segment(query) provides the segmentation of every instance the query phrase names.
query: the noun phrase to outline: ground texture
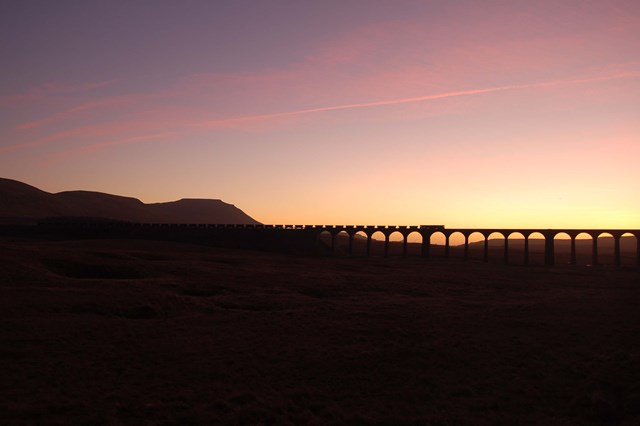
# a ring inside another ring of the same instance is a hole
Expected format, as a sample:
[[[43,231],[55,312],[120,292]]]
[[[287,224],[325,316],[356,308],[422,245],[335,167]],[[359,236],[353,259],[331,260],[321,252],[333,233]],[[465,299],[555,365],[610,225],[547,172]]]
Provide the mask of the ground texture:
[[[158,242],[104,240],[60,242],[0,242],[0,424],[306,424],[559,425],[640,424],[640,272],[637,268],[508,266],[458,260],[297,257]]]

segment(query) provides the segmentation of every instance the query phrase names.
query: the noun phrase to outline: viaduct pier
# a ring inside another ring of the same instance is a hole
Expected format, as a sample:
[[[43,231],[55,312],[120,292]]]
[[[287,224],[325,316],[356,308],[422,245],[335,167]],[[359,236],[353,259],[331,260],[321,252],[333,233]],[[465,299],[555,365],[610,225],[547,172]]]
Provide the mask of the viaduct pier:
[[[490,249],[489,240],[496,237],[503,240],[503,263],[510,263],[510,242],[524,243],[524,265],[530,264],[531,244],[534,240],[538,246],[542,243],[544,250],[544,264],[550,266],[555,264],[555,244],[559,237],[570,244],[570,264],[576,264],[577,257],[576,240],[591,239],[591,265],[600,264],[599,237],[609,237],[613,242],[613,264],[621,265],[621,241],[624,237],[626,245],[635,239],[635,264],[640,266],[640,229],[580,229],[488,228],[447,228],[443,225],[394,226],[360,225],[309,225],[185,224],[110,222],[45,222],[33,225],[0,226],[0,235],[17,235],[38,238],[71,239],[108,238],[154,239],[200,243],[216,246],[303,253],[318,253],[321,247],[325,253],[335,253],[337,241],[346,245],[346,254],[354,255],[354,242],[367,245],[364,255],[372,255],[372,245],[384,245],[383,256],[389,256],[391,245],[402,247],[401,256],[408,256],[408,244],[419,244],[421,257],[430,258],[433,250],[432,236],[444,241],[444,245],[438,245],[439,249],[444,249],[444,256],[448,258],[453,247],[458,251],[463,247],[463,259],[470,259],[470,245],[483,244],[483,260],[488,261]],[[461,243],[454,246],[451,242],[454,238]]]
[[[341,234],[349,238],[349,252],[352,252],[354,238],[358,235],[365,237],[367,242],[367,255],[370,255],[370,247],[374,234],[379,233],[384,237],[384,252],[386,257],[389,251],[390,237],[394,234],[399,233],[403,247],[402,253],[406,256],[409,237],[413,234],[419,234],[421,241],[421,253],[423,257],[430,257],[431,251],[431,237],[440,233],[444,238],[445,242],[444,247],[445,257],[449,257],[451,237],[456,234],[464,238],[464,259],[469,259],[469,251],[470,237],[476,233],[484,241],[483,254],[483,259],[488,262],[489,250],[489,240],[491,236],[500,236],[504,241],[504,262],[509,264],[509,238],[516,236],[524,240],[524,265],[529,264],[529,257],[530,251],[529,242],[532,237],[544,239],[544,264],[550,266],[555,264],[555,241],[558,235],[570,240],[570,264],[576,264],[576,239],[580,236],[591,237],[592,243],[591,264],[595,265],[599,264],[598,237],[607,236],[613,238],[614,244],[614,263],[619,266],[621,262],[621,254],[620,241],[623,236],[635,237],[636,243],[636,264],[640,266],[640,230],[612,229],[557,229],[513,228],[509,229],[501,228],[446,228],[442,225],[400,226],[362,226],[325,225],[310,227],[318,231],[318,236],[325,232],[330,235],[332,248],[337,237]]]

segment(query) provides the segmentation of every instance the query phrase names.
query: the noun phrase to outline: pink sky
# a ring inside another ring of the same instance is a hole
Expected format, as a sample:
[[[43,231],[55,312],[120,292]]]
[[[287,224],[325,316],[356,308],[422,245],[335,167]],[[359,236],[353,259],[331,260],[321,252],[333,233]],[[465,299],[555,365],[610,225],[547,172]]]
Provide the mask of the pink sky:
[[[287,1],[272,5],[239,1],[232,4],[141,2],[132,7],[123,2],[55,8],[45,1],[37,11],[15,4],[1,20],[3,63],[10,63],[0,84],[0,174],[51,191],[86,189],[137,197],[147,203],[190,197],[219,198],[234,204],[263,223],[444,224],[451,227],[602,227],[640,228],[640,87],[640,4],[636,1],[526,1],[322,2],[322,6]]]

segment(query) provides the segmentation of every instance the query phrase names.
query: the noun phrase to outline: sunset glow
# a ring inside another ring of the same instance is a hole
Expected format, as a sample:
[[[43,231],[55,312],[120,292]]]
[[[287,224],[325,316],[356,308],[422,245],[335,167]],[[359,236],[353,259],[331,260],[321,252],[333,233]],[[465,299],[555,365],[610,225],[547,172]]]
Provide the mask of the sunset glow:
[[[22,181],[50,192],[83,189],[136,197],[147,203],[187,198],[216,198],[234,204],[262,223],[440,225],[449,227],[640,228],[640,1],[468,1],[236,2],[39,2],[38,7],[17,2],[3,6],[0,16],[0,42],[3,67],[0,83],[0,176]]]

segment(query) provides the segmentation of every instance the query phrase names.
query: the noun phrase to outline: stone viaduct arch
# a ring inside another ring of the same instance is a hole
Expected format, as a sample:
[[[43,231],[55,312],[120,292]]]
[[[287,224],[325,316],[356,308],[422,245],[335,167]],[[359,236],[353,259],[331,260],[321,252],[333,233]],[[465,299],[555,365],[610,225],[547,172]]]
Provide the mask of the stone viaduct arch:
[[[376,226],[354,225],[325,225],[319,226],[315,225],[309,226],[303,224],[302,229],[309,230],[315,230],[318,237],[326,233],[330,234],[333,241],[338,234],[343,232],[347,234],[349,238],[349,252],[352,253],[353,249],[353,240],[357,234],[365,235],[367,242],[367,255],[371,255],[371,242],[374,233],[381,233],[384,238],[384,255],[388,257],[391,240],[390,237],[397,234],[401,235],[402,255],[407,256],[409,235],[416,233],[420,235],[422,239],[421,253],[424,255],[429,246],[429,238],[433,232],[425,232],[424,227],[418,226]]]
[[[388,257],[391,234],[398,233],[402,236],[402,255],[406,257],[409,234],[418,233],[422,238],[421,255],[426,258],[431,257],[431,237],[437,233],[443,234],[445,239],[444,250],[444,256],[449,258],[450,250],[450,238],[452,234],[461,234],[464,238],[464,260],[469,259],[469,236],[477,233],[483,236],[483,261],[489,261],[490,243],[490,236],[500,236],[503,242],[503,260],[506,264],[510,263],[509,252],[509,237],[516,235],[524,236],[524,264],[529,265],[529,246],[530,238],[533,234],[541,235],[544,241],[544,265],[555,265],[555,240],[558,235],[568,236],[570,247],[570,264],[576,264],[576,237],[580,234],[586,234],[592,238],[591,257],[591,265],[599,264],[599,257],[598,236],[609,234],[613,239],[613,261],[616,266],[621,266],[621,239],[623,235],[636,237],[636,264],[640,266],[640,230],[602,229],[499,229],[495,228],[487,229],[446,228],[441,225],[403,226],[328,225],[322,226],[302,226],[302,229],[312,230],[319,235],[326,231],[334,237],[339,233],[344,232],[349,236],[349,252],[351,253],[354,235],[359,232],[365,235],[367,239],[367,255],[371,254],[370,250],[371,240],[374,233],[379,232],[384,236],[384,255]]]

